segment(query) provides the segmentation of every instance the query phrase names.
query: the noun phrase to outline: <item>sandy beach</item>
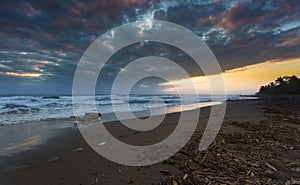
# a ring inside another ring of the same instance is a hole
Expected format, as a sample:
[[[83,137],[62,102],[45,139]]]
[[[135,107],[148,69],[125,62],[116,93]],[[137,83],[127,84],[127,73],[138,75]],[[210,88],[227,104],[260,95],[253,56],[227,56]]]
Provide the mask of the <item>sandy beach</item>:
[[[196,151],[210,112],[210,107],[202,108],[197,129],[188,144],[179,152],[169,159],[154,165],[142,167],[130,167],[117,164],[107,160],[92,150],[85,141],[77,128],[73,127],[74,121],[70,119],[46,121],[19,125],[5,126],[0,127],[0,132],[17,136],[20,143],[1,137],[0,185],[54,185],[60,185],[123,184],[239,184],[300,184],[300,119],[299,114],[300,106],[300,97],[295,97],[271,97],[254,100],[246,100],[228,101],[226,115],[221,130],[212,145],[206,151]],[[157,128],[149,132],[138,132],[128,129],[117,122],[105,123],[109,131],[117,138],[126,143],[138,145],[148,145],[160,141],[169,135],[175,127],[179,117],[179,113],[173,113],[167,115],[163,123]],[[24,139],[17,133],[23,133]]]

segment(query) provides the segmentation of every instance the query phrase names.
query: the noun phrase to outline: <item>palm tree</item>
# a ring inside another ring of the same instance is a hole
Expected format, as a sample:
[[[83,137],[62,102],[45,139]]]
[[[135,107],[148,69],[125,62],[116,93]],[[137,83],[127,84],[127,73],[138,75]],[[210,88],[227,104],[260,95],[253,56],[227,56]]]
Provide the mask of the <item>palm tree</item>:
[[[276,86],[280,86],[284,84],[284,79],[281,77],[280,77],[276,79],[275,82]]]

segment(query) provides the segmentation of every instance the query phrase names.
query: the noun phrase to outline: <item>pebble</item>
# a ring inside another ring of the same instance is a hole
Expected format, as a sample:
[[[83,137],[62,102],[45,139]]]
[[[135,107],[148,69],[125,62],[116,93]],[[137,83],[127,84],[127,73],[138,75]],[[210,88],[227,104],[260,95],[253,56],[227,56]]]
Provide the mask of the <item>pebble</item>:
[[[83,150],[83,148],[75,148],[77,149],[73,149],[72,152],[75,152]]]
[[[128,180],[128,184],[133,184],[134,182],[134,180],[132,178]]]
[[[102,142],[97,145],[101,146],[105,144],[106,144],[106,142]]]

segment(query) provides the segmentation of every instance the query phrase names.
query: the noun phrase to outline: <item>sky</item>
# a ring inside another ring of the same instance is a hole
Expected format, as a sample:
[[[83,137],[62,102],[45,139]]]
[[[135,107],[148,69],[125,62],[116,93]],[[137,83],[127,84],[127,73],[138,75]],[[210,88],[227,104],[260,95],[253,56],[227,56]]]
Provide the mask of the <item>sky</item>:
[[[135,21],[152,19],[172,22],[185,27],[197,34],[211,48],[221,67],[226,87],[228,93],[255,93],[259,87],[273,80],[278,76],[295,74],[300,76],[299,64],[300,52],[300,1],[294,0],[239,0],[228,0],[224,1],[218,0],[168,0],[164,1],[134,0],[63,0],[59,1],[47,0],[13,0],[0,2],[0,94],[71,94],[74,72],[83,53],[94,40],[109,30],[118,26]],[[111,83],[116,74],[121,71],[123,66],[133,59],[148,55],[165,56],[185,66],[191,73],[195,82],[199,84],[199,92],[207,93],[207,84],[201,82],[215,75],[204,77],[200,70],[196,71],[187,55],[174,48],[156,43],[142,43],[143,47],[132,45],[115,55],[105,67],[102,75],[103,81],[97,87],[100,93],[109,93]],[[137,92],[160,93],[173,93],[172,88],[166,83],[152,78],[138,84]],[[184,79],[176,82],[184,84]]]

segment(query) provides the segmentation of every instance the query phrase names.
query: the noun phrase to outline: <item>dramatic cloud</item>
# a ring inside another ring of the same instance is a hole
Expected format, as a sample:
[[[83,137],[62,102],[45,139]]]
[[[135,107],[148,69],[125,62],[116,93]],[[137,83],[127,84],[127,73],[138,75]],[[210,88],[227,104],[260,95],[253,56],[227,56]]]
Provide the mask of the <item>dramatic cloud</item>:
[[[210,47],[219,61],[221,66],[224,71],[269,60],[274,60],[299,57],[300,39],[300,1],[282,0],[243,0],[239,1],[233,0],[224,1],[216,0],[169,0],[163,1],[155,0],[151,1],[147,0],[64,0],[60,1],[46,0],[25,0],[19,1],[14,0],[0,2],[0,78],[1,88],[1,93],[14,93],[18,88],[18,93],[26,92],[30,93],[48,91],[49,93],[70,92],[74,73],[78,62],[85,49],[99,36],[112,28],[132,21],[153,19],[169,21],[186,27],[201,37]],[[135,45],[128,49],[129,53],[121,52],[104,68],[107,73],[103,75],[108,81],[118,73],[125,64],[131,60],[154,53],[154,55],[163,56],[176,60],[181,65],[190,70],[192,75],[197,75],[190,59],[183,53],[169,47],[161,45],[159,50],[153,45],[141,44]],[[140,86],[146,89],[146,84]],[[138,50],[141,54],[136,54]]]

